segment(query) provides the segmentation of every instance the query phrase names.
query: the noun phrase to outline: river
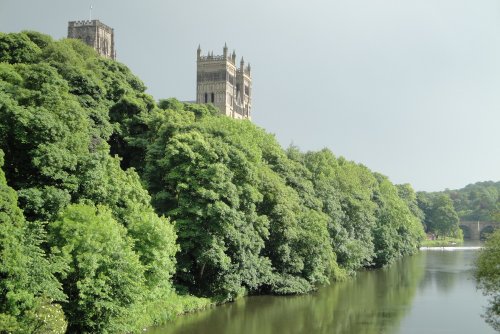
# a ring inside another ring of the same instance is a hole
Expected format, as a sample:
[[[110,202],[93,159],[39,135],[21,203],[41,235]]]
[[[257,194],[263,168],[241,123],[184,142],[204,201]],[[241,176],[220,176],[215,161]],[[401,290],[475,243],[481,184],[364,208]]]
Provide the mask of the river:
[[[165,326],[148,330],[148,334],[217,334],[226,333],[249,334],[294,333],[376,334],[419,334],[426,333],[481,334],[496,333],[480,318],[488,299],[477,291],[472,276],[473,262],[478,250],[467,250],[445,251],[427,250],[401,260],[389,267],[379,270],[359,272],[356,277],[345,282],[335,283],[321,288],[313,294],[287,297],[261,296],[251,297],[194,314],[180,317]]]

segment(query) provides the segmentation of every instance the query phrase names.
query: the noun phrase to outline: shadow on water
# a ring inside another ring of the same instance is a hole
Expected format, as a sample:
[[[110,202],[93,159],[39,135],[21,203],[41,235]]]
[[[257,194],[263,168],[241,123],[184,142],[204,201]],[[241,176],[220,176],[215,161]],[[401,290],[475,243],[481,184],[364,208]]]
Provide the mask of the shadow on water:
[[[410,310],[412,301],[419,285],[424,276],[426,255],[421,253],[398,262],[391,267],[378,270],[361,272],[353,279],[323,287],[315,293],[307,295],[286,297],[260,296],[245,298],[233,303],[195,314],[181,317],[163,327],[148,330],[148,334],[160,334],[203,333],[207,334],[224,333],[259,334],[284,333],[338,333],[347,334],[398,333],[400,320]]]

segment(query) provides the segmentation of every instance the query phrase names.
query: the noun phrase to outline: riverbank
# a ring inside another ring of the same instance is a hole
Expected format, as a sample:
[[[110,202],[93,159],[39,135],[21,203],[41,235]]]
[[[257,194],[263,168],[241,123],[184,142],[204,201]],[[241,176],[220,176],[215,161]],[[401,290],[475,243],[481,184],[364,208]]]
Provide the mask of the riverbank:
[[[422,251],[428,250],[432,250],[447,251],[464,250],[480,250],[484,248],[485,247],[477,246],[457,246],[459,247],[453,246],[436,246],[434,247],[422,247],[418,248]]]
[[[425,240],[423,241],[421,246],[424,247],[443,247],[452,246],[463,245],[464,241],[463,239],[446,237],[447,238],[442,239],[430,240]]]

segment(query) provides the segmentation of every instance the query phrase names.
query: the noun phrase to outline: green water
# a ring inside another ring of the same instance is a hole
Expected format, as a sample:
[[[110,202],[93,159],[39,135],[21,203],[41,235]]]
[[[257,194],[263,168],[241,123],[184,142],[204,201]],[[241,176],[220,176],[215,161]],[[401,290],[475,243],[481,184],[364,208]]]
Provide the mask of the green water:
[[[358,273],[357,277],[346,282],[332,284],[311,295],[286,297],[261,296],[245,298],[236,302],[191,315],[181,317],[165,326],[148,330],[148,334],[199,333],[210,334],[229,333],[248,334],[295,333],[334,333],[351,334],[394,333],[415,334],[427,333],[480,334],[495,333],[483,320],[480,315],[486,303],[486,298],[476,291],[475,284],[471,277],[472,264],[478,251],[463,250],[459,251],[423,251],[416,255],[405,259],[386,269]]]

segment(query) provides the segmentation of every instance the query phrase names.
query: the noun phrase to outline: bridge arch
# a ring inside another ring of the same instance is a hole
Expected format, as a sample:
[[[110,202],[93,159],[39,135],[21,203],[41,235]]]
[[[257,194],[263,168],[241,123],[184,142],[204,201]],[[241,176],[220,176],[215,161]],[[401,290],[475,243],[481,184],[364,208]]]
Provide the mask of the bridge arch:
[[[495,229],[500,228],[500,222],[496,222],[474,221],[460,221],[459,225],[464,233],[464,239],[475,240],[480,240],[485,238],[486,234],[494,231]]]
[[[472,238],[472,232],[470,227],[466,225],[462,224],[459,226],[462,231],[463,231],[463,235],[464,239],[469,240]]]
[[[485,240],[488,236],[489,234],[494,233],[492,232],[496,229],[492,226],[490,225],[486,225],[480,232],[480,240]]]

